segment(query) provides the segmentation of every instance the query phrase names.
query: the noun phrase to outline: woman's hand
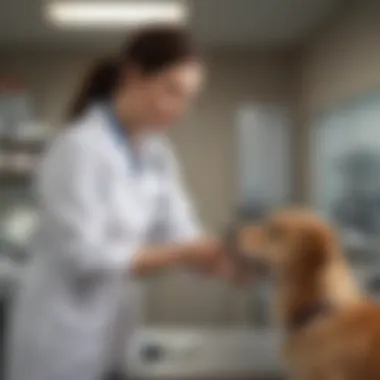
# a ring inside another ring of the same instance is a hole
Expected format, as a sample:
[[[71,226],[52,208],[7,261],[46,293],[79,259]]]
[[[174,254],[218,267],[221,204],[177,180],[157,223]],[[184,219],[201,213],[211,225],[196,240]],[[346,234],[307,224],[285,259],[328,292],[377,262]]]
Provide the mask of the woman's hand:
[[[250,282],[252,279],[252,274],[244,272],[243,268],[238,268],[226,251],[222,243],[216,239],[206,237],[188,243],[180,244],[172,244],[161,246],[147,247],[136,253],[132,261],[132,268],[128,268],[128,273],[131,269],[135,275],[147,275],[154,272],[172,267],[181,266],[212,276],[229,278],[235,282],[240,283]]]
[[[231,279],[235,285],[240,286],[247,286],[255,282],[256,281],[258,276],[250,271],[245,270],[236,268],[233,272]]]
[[[183,260],[183,264],[188,267],[193,268],[202,272],[212,272],[220,264],[223,259],[223,248],[220,242],[213,238],[207,238],[207,237],[187,243],[183,247],[183,251],[182,256]]]
[[[255,275],[246,269],[238,266],[233,261],[223,245],[218,240],[210,238],[205,238],[200,240],[189,243],[183,247],[184,251],[183,254],[184,264],[201,272],[211,276],[228,278],[238,285],[245,285],[254,281]]]
[[[247,267],[243,264],[233,259],[233,254],[229,253],[226,248],[218,259],[216,264],[213,269],[211,275],[227,278],[232,281],[235,285],[239,286],[243,286],[248,285],[254,282],[257,278],[258,273],[256,273],[252,267]]]
[[[137,252],[134,256],[132,261],[131,268],[128,268],[128,273],[131,269],[134,274],[141,276],[149,274],[156,271],[178,266],[183,266],[203,272],[210,273],[218,266],[223,256],[222,246],[216,239],[208,238],[203,238],[189,243],[177,244],[169,244],[161,246],[146,247]]]

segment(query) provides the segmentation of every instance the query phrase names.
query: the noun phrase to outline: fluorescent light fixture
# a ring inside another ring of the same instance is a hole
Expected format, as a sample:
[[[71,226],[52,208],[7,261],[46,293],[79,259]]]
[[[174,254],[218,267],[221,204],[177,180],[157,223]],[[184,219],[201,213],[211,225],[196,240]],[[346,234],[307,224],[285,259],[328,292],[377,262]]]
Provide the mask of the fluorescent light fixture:
[[[46,16],[48,20],[56,26],[65,27],[105,27],[109,28],[132,27],[152,23],[173,23],[177,24],[184,23],[187,17],[187,10],[183,1],[147,1],[143,0],[129,1],[105,1],[54,1],[46,3]]]

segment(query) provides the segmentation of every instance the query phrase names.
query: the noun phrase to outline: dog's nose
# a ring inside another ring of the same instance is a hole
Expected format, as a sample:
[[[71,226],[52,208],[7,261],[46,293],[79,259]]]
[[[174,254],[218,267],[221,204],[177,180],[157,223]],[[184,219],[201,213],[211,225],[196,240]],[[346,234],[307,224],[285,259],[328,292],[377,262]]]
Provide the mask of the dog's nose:
[[[257,250],[261,247],[255,244],[255,241],[259,241],[260,237],[260,228],[256,226],[236,226],[229,229],[225,235],[226,249],[233,263],[245,272],[251,272],[257,275],[267,273],[268,267]]]
[[[262,251],[264,243],[264,238],[263,229],[258,225],[247,225],[239,230],[237,238],[238,242],[237,243],[240,248],[240,250],[244,251],[247,255],[251,256],[255,256],[258,251]]]

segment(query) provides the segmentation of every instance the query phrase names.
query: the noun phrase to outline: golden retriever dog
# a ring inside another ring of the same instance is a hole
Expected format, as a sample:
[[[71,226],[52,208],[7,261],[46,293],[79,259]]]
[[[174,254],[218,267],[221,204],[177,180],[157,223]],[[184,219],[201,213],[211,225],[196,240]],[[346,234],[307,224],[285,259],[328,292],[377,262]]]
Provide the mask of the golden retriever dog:
[[[284,351],[291,380],[380,380],[380,307],[367,299],[361,294],[350,272],[334,229],[313,213],[303,210],[290,209],[277,212],[255,225],[249,225],[240,229],[237,236],[238,248],[249,256],[253,263],[267,266],[273,277],[276,289],[275,304],[278,321],[284,329]]]

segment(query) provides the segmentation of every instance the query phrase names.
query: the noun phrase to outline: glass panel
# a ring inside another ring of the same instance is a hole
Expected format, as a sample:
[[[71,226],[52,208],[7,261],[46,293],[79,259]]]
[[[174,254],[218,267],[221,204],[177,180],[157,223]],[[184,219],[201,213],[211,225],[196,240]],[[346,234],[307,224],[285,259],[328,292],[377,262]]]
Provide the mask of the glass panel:
[[[245,107],[239,113],[237,142],[238,142],[238,203],[246,205],[254,203],[262,205],[272,205],[282,203],[289,199],[290,193],[290,121],[287,109],[279,107]]]
[[[337,107],[315,121],[312,130],[312,148],[311,186],[313,203],[326,217],[332,220],[339,226],[344,244],[361,280],[365,283],[373,293],[380,295],[379,250],[380,244],[380,93],[347,104],[341,107]]]
[[[282,107],[268,106],[244,107],[239,113],[237,133],[238,175],[238,218],[243,221],[254,219],[258,217],[268,209],[289,201],[291,192],[291,151],[290,142],[291,138],[290,119],[288,110]],[[250,298],[249,317],[251,325],[257,328],[265,328],[270,326],[270,317],[269,302],[271,298],[271,287],[269,282],[255,283],[250,292]]]

